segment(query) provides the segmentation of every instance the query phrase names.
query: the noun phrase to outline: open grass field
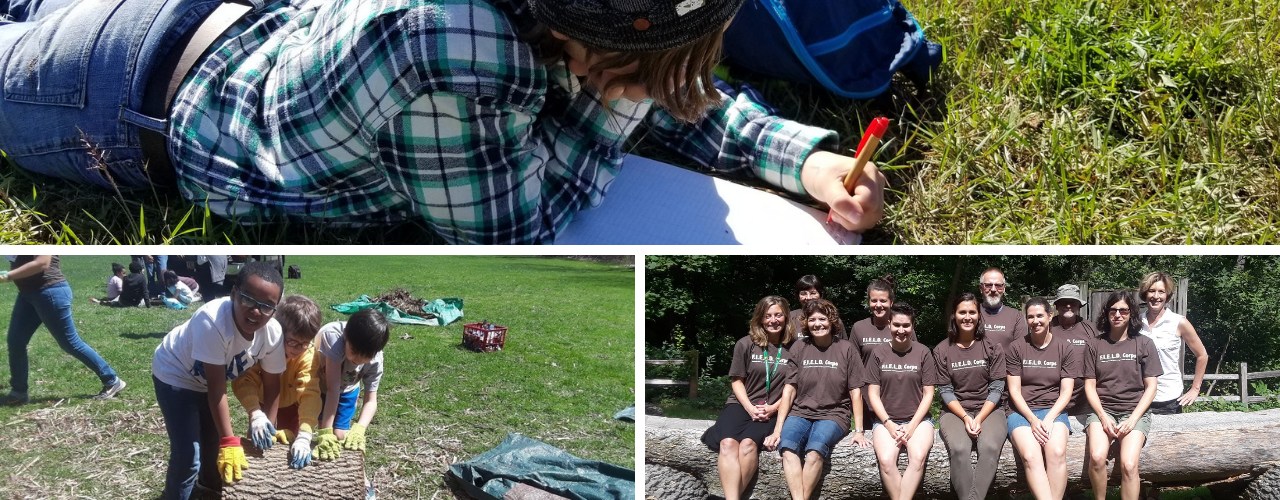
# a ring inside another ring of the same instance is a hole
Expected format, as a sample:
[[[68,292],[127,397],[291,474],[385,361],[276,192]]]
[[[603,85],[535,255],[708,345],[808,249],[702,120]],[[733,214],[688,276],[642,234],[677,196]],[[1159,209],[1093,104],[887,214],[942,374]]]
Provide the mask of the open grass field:
[[[1280,220],[1280,21],[1280,3],[1265,0],[1169,1],[1032,0],[1014,3],[997,0],[904,0],[931,39],[945,47],[945,63],[928,90],[901,81],[882,98],[858,102],[835,98],[821,89],[759,81],[734,73],[758,85],[785,116],[839,131],[845,148],[855,145],[866,123],[879,114],[895,119],[877,160],[890,179],[885,221],[865,236],[868,243],[927,244],[1014,243],[1077,244],[1228,244],[1276,242]],[[250,227],[208,215],[176,196],[98,192],[26,174],[9,165],[0,169],[0,242],[186,243],[432,243],[438,241],[424,225],[412,223],[389,229],[343,230],[294,223]],[[673,162],[640,139],[634,150]]]
[[[370,257],[304,256],[287,258],[287,264],[302,266],[303,280],[286,280],[286,294],[307,294],[325,309],[325,322],[344,318],[327,306],[402,286],[420,298],[462,297],[466,317],[447,327],[395,326],[385,354],[387,370],[380,387],[379,411],[368,431],[367,471],[383,498],[452,497],[442,477],[449,464],[470,458],[498,444],[510,432],[519,432],[581,456],[635,469],[634,424],[612,420],[612,414],[634,403],[634,273],[630,268],[552,258],[524,257]],[[31,342],[31,404],[19,407],[0,407],[0,439],[7,449],[0,457],[0,498],[154,498],[161,490],[169,448],[149,373],[153,350],[165,333],[191,316],[189,311],[107,308],[90,304],[87,298],[100,295],[112,261],[128,263],[128,256],[65,257],[61,265],[75,293],[74,315],[82,337],[114,367],[130,386],[113,401],[89,400],[101,388],[94,374],[60,350],[43,327]],[[477,354],[460,347],[462,323],[486,320],[511,328],[504,351]],[[8,284],[0,288],[0,324],[7,324],[16,288]],[[247,434],[247,418],[237,400],[231,399],[233,423],[238,434]],[[0,365],[0,386],[8,392],[8,361]]]

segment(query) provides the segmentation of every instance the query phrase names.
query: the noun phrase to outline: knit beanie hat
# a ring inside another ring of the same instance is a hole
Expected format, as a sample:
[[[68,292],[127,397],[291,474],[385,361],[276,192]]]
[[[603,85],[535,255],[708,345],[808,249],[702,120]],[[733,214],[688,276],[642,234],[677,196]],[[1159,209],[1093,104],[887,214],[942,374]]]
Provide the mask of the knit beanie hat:
[[[554,30],[594,48],[624,52],[654,52],[676,48],[722,28],[738,10],[744,0],[530,0],[534,17]]]

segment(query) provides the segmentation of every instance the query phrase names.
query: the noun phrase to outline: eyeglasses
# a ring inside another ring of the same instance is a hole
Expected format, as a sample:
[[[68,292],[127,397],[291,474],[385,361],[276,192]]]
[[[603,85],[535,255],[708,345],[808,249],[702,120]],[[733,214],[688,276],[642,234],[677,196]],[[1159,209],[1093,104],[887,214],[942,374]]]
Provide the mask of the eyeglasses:
[[[1122,316],[1126,316],[1130,314],[1130,308],[1114,308],[1114,307],[1107,310],[1108,314],[1114,314]]]
[[[995,289],[997,290],[1004,289],[1006,283],[979,283],[983,289]]]
[[[276,306],[259,301],[250,296],[243,291],[239,291],[238,295],[241,301],[242,305],[246,305],[262,314],[269,316],[275,314]]]
[[[284,341],[285,345],[290,348],[297,349],[302,349],[310,346],[312,341],[296,341],[286,337]]]

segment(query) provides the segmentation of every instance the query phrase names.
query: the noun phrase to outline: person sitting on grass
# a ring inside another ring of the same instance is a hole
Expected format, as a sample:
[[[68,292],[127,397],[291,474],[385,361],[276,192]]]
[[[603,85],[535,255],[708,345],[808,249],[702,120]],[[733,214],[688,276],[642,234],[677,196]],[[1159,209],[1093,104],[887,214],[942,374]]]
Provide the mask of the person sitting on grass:
[[[292,468],[303,468],[312,461],[311,442],[321,408],[319,380],[313,341],[320,327],[322,319],[320,310],[314,301],[302,295],[291,295],[283,300],[278,307],[275,317],[283,330],[286,361],[275,424],[277,431],[274,438],[281,444],[290,445],[289,462]],[[232,383],[233,392],[250,415],[261,410],[262,404],[264,373],[260,365],[255,365]]]
[[[146,276],[142,273],[143,267],[141,263],[134,261],[129,264],[128,268],[130,273],[122,278],[121,292],[112,300],[99,300],[91,297],[90,301],[101,305],[113,307],[127,307],[150,306],[146,301],[147,295],[147,285]]]
[[[324,404],[319,420],[320,428],[316,434],[317,457],[324,460],[336,459],[340,456],[339,441],[344,449],[364,451],[365,447],[365,432],[375,415],[378,407],[377,390],[384,368],[382,351],[389,339],[390,333],[386,318],[377,310],[367,309],[353,314],[347,322],[338,321],[329,323],[320,328],[317,361],[321,361],[321,385]],[[364,400],[358,421],[352,421],[363,384]]]
[[[122,290],[124,277],[126,276],[125,267],[121,264],[112,262],[111,266],[112,274],[107,281],[106,286],[106,295],[99,299],[91,298],[91,302],[97,303],[116,300],[119,296]]]
[[[263,372],[261,407],[251,415],[250,433],[254,446],[267,450],[273,443],[276,431],[271,423],[276,416],[281,374],[287,366],[281,326],[273,317],[283,292],[283,278],[273,266],[253,262],[241,270],[239,283],[232,291],[231,296],[210,301],[196,311],[190,319],[169,332],[155,350],[152,366],[153,384],[169,440],[170,453],[162,498],[190,498],[198,480],[204,488],[218,492],[223,484],[240,480],[247,465],[240,437],[234,435],[227,398],[227,381],[235,379],[259,363]]]
[[[273,218],[364,224],[422,222],[446,242],[496,244],[552,242],[578,211],[602,203],[627,154],[626,143],[643,122],[650,136],[705,169],[757,180],[831,209],[835,222],[848,229],[869,229],[882,218],[885,178],[872,164],[859,176],[852,195],[841,184],[855,159],[840,153],[836,132],[780,118],[748,92],[718,89],[712,71],[720,60],[724,31],[744,0],[621,2],[606,0],[321,0],[258,3],[183,68],[176,42],[205,24],[196,21],[220,1],[120,0],[109,16],[74,0],[14,3],[0,29],[0,75],[7,85],[0,106],[0,147],[18,167],[112,191],[175,185],[182,196],[218,215],[249,221]],[[48,33],[85,33],[75,37],[42,37]]]
[[[190,284],[195,284],[195,279],[179,277],[174,271],[169,270],[165,272],[164,279],[169,296],[184,306],[202,300],[201,295],[195,290],[198,290],[198,283],[193,290]]]

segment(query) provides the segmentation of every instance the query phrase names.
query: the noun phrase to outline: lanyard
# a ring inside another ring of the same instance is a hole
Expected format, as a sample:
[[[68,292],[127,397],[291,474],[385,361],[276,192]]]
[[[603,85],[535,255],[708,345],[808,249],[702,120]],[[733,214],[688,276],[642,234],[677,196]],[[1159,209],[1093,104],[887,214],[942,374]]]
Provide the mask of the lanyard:
[[[775,354],[773,364],[771,368],[769,361],[769,354],[766,345],[763,349],[765,354],[764,359],[764,363],[766,371],[766,391],[765,398],[768,398],[771,388],[771,382],[772,374],[776,371],[777,367],[781,362],[781,357],[785,348],[779,346]]]

